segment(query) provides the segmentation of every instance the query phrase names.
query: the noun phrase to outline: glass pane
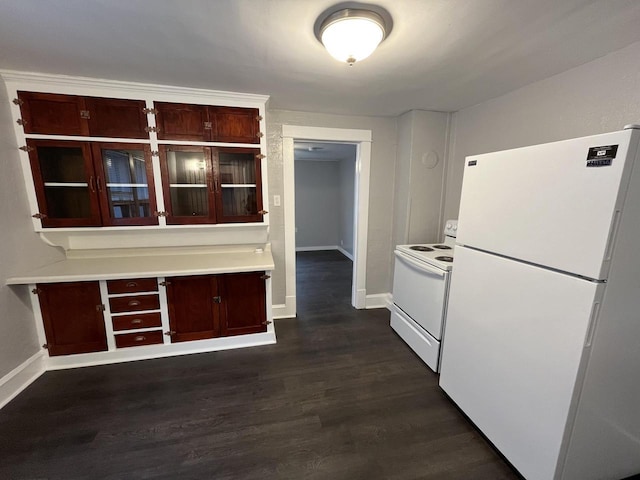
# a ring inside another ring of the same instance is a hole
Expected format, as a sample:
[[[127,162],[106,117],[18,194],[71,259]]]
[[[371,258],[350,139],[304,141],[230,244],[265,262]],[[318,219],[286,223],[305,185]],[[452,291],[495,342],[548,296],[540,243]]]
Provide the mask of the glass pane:
[[[170,187],[171,196],[172,216],[208,216],[209,212],[208,203],[208,191],[206,187]]]
[[[45,195],[46,199],[48,216],[52,218],[86,218],[91,216],[89,191],[88,187],[58,187],[45,187]]]
[[[167,160],[169,175],[169,184],[195,184],[206,185],[206,163],[203,151],[188,152],[186,151],[167,151]]]
[[[106,179],[109,207],[112,218],[123,218],[150,217],[152,213],[150,208],[148,183],[145,157],[143,150],[109,149],[102,149],[102,158]]]
[[[220,180],[222,184],[255,184],[256,180],[255,169],[255,157],[253,153],[239,153],[219,152]]]
[[[87,182],[87,177],[86,173],[82,148],[76,147],[65,147],[37,146],[37,152],[44,183],[66,183]]]
[[[243,187],[239,188],[223,188],[222,190],[223,212],[224,216],[240,216],[253,215],[257,214],[256,187]]]
[[[150,217],[152,213],[150,209],[149,192],[148,188],[140,187],[107,187],[111,216],[114,218]]]

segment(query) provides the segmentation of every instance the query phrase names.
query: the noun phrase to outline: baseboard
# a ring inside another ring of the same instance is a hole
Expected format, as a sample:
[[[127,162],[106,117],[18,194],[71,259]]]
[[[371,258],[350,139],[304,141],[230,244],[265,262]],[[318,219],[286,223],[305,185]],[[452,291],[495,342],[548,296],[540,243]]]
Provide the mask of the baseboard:
[[[10,372],[0,379],[0,409],[2,408],[45,372],[44,352],[38,352],[32,356]]]
[[[352,261],[354,261],[353,255],[340,246],[334,245],[330,246],[322,246],[300,247],[296,247],[296,252],[319,251],[326,251],[337,250]]]
[[[294,318],[296,317],[296,297],[292,296],[285,297],[285,304],[272,305],[273,319]]]
[[[390,293],[384,293],[380,294],[372,294],[366,296],[365,305],[365,309],[385,308],[389,309],[392,302],[392,297]]]
[[[353,255],[348,252],[343,248],[339,246],[338,246],[335,248],[346,257],[352,261],[354,261],[354,259]]]
[[[337,250],[339,248],[335,245],[330,245],[332,246],[318,246],[300,247],[296,247],[296,252],[317,251]]]

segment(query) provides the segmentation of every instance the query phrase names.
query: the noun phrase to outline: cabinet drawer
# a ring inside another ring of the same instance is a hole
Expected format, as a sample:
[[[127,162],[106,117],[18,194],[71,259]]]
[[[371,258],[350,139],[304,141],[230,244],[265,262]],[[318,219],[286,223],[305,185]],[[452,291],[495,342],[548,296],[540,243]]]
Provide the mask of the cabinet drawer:
[[[157,278],[143,278],[141,279],[113,280],[107,280],[107,285],[108,293],[113,294],[133,293],[138,292],[157,291],[158,289]]]
[[[163,336],[161,330],[157,330],[155,331],[137,333],[133,333],[116,335],[115,338],[116,347],[121,348],[144,345],[161,344],[163,343]]]
[[[147,310],[156,310],[160,308],[159,295],[155,294],[149,295],[140,295],[123,297],[111,298],[109,299],[110,309],[112,313],[129,312]]]
[[[114,331],[118,331],[156,327],[161,327],[161,315],[158,311],[157,313],[148,313],[133,315],[126,315],[112,318],[113,328]]]

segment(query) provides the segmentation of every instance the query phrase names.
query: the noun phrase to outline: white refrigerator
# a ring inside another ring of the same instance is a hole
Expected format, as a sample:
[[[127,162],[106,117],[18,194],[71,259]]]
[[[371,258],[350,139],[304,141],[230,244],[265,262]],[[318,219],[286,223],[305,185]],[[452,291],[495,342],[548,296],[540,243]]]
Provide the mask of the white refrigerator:
[[[639,126],[628,126],[622,131],[470,157],[466,158],[455,254],[455,272],[452,277],[439,385],[508,460],[527,480],[616,480],[640,473],[640,193]]]

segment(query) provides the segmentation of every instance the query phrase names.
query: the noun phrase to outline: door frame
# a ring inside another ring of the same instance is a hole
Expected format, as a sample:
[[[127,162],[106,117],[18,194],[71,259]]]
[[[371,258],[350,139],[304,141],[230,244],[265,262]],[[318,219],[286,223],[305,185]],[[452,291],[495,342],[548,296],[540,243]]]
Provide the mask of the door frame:
[[[369,195],[372,130],[346,129],[290,125],[282,125],[283,154],[284,203],[286,294],[285,295],[287,316],[295,316],[297,311],[296,304],[296,267],[295,234],[295,184],[294,141],[307,141],[356,144],[354,221],[354,254],[351,304],[358,309],[366,309],[366,273]]]

